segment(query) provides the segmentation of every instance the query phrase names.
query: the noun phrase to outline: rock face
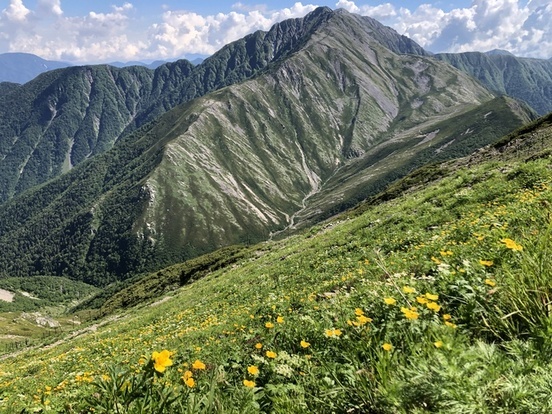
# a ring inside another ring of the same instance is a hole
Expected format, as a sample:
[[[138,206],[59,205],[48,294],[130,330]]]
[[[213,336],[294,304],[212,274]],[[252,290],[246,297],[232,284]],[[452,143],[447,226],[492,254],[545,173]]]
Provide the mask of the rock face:
[[[153,89],[136,89],[136,101],[128,99],[125,122],[139,129],[119,139],[109,151],[96,155],[59,178],[9,201],[0,210],[0,271],[10,274],[47,274],[64,275],[99,285],[142,271],[156,269],[229,244],[256,241],[332,214],[383,188],[388,183],[426,162],[460,156],[493,141],[531,118],[531,111],[513,100],[496,97],[470,76],[428,55],[417,44],[372,20],[344,12],[320,8],[304,18],[280,23],[266,33],[258,32],[230,45],[183,76],[169,64],[160,67],[153,75]],[[156,117],[163,108],[203,95]],[[55,120],[56,107],[46,112],[46,119]],[[134,75],[149,79],[151,73],[141,69]],[[154,116],[156,121],[140,125]],[[164,83],[154,78],[163,75]]]

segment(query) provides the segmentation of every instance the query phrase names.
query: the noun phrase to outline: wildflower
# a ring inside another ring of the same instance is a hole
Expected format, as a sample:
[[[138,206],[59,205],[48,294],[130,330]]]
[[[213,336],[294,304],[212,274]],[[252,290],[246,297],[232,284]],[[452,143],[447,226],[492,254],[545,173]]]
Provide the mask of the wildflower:
[[[457,327],[457,325],[448,321],[445,321],[445,325],[454,329],[458,328]]]
[[[433,257],[432,255],[431,260],[438,265],[442,263],[440,260],[435,257]]]
[[[356,308],[355,311],[355,315],[359,316],[364,315],[364,311],[360,308]]]
[[[486,279],[484,283],[489,286],[492,287],[494,287],[496,284],[496,282],[491,279]]]
[[[195,386],[195,382],[194,378],[190,377],[184,380],[185,385],[186,385],[190,388],[196,387]]]
[[[426,304],[426,305],[428,309],[433,310],[436,312],[438,312],[441,308],[441,306],[434,302],[430,302]]]
[[[479,263],[484,266],[489,267],[493,265],[493,261],[487,260],[479,260]]]
[[[325,335],[328,337],[335,337],[333,336],[339,337],[342,333],[343,332],[339,329],[329,329],[325,331]]]
[[[271,322],[266,322],[265,325],[265,327],[269,329],[274,328],[274,324]]]
[[[266,355],[268,358],[272,358],[273,359],[277,357],[277,353],[276,353],[272,351],[266,351]]]
[[[417,302],[421,304],[425,304],[429,302],[428,299],[427,299],[423,296],[418,296],[416,299]]]
[[[277,319],[277,323],[281,324],[284,323],[284,318],[282,316],[278,316]]]
[[[171,366],[173,363],[171,359],[172,354],[169,350],[164,350],[160,352],[154,351],[152,354],[152,359],[154,362],[154,368],[157,372],[162,373],[165,371],[166,367]]]
[[[419,315],[416,310],[415,308],[406,308],[402,307],[401,310],[406,318],[410,320],[413,320],[418,319]]]
[[[434,342],[434,346],[437,348],[441,348],[443,346],[443,342],[439,340],[439,341]]]
[[[452,256],[453,254],[453,252],[451,251],[440,251],[440,255],[444,257],[448,256]]]
[[[186,382],[190,377],[191,379],[193,375],[192,371],[188,370],[186,370],[182,376],[183,381]]]
[[[443,318],[445,321],[448,321],[453,317],[449,314],[445,314],[444,313]]]
[[[310,343],[303,340],[301,340],[300,345],[302,348],[306,348],[310,347],[311,344]]]
[[[357,317],[358,323],[358,325],[362,326],[368,323],[372,322],[372,319],[363,315],[361,315]]]
[[[428,299],[432,301],[436,301],[440,298],[439,297],[437,294],[433,294],[427,293],[426,292],[425,297]]]
[[[383,349],[388,352],[392,350],[393,347],[392,344],[388,343],[384,343],[382,346]]]
[[[249,374],[253,375],[255,376],[259,374],[259,370],[257,366],[251,365],[253,366],[248,366],[247,370]]]
[[[256,343],[255,346],[255,348],[260,350],[263,346],[262,343]]]
[[[403,285],[402,290],[405,294],[411,294],[416,292],[417,291],[413,288],[409,286],[404,286]]]
[[[256,386],[255,382],[250,380],[244,379],[243,382],[244,386],[249,387],[247,388],[252,388]]]
[[[388,305],[394,305],[396,304],[396,300],[394,298],[390,297],[386,297],[385,299],[384,297],[384,302]]]
[[[522,251],[523,249],[524,248],[513,240],[509,238],[505,238],[500,240],[506,245],[506,248],[516,251]]]
[[[199,360],[197,360],[192,364],[192,368],[198,370],[205,370],[206,368],[205,364]]]

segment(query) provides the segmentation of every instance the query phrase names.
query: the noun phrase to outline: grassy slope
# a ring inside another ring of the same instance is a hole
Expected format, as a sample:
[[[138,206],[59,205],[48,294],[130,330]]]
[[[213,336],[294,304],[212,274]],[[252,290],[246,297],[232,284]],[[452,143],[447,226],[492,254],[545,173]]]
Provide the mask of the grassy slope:
[[[552,133],[549,117],[548,128],[526,132],[523,146],[515,139],[442,167],[440,180],[414,190],[411,184],[405,195],[364,208],[364,212],[345,216],[288,239],[257,246],[254,252],[231,266],[216,270],[154,306],[145,304],[106,320],[104,326],[48,349],[34,349],[2,360],[0,367],[0,407],[7,412],[47,407],[66,412],[78,412],[87,405],[108,410],[113,395],[118,396],[122,411],[126,406],[122,396],[133,402],[132,390],[140,388],[139,379],[153,368],[145,364],[153,351],[171,350],[174,365],[167,368],[162,379],[148,385],[150,400],[137,399],[157,413],[162,396],[176,396],[170,412],[228,411],[323,412],[546,412],[552,409],[547,398],[552,381],[550,358],[550,232],[551,175],[549,161]],[[189,389],[180,378],[186,369],[192,370],[195,386]],[[203,369],[190,367],[197,358],[207,365]],[[248,373],[247,368],[254,365],[260,370],[257,376]],[[245,387],[243,379],[254,380],[256,388]],[[119,392],[109,386],[123,380]],[[277,358],[270,358],[265,351],[275,351]],[[129,405],[139,412],[136,400]]]

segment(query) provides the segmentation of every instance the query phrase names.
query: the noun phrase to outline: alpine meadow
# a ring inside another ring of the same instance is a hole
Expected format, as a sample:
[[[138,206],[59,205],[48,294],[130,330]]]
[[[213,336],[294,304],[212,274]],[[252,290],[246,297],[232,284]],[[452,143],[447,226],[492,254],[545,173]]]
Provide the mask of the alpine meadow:
[[[552,169],[552,60],[521,58],[503,51],[434,54],[370,17],[321,6],[303,17],[284,21],[228,44],[198,64],[181,61],[119,67],[108,65],[75,66],[18,54],[1,55],[0,71],[25,83],[0,82],[0,413],[552,413],[552,315]]]

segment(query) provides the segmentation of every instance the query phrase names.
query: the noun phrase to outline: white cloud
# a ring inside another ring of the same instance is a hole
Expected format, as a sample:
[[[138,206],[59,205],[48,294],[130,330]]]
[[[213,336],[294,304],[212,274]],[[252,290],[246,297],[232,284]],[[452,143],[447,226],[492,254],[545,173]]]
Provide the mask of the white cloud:
[[[164,10],[154,22],[155,16],[141,16],[139,8],[130,2],[116,1],[108,11],[92,8],[87,14],[79,16],[67,16],[63,13],[61,0],[37,0],[35,8],[30,10],[24,3],[28,0],[9,0],[7,7],[0,12],[0,51],[19,51],[33,53],[49,59],[62,59],[77,62],[96,62],[100,61],[175,58],[194,53],[211,54],[226,44],[256,30],[267,30],[275,23],[289,18],[300,17],[315,9],[317,5],[298,2],[287,8],[272,10],[265,4],[252,5],[248,2],[234,2],[231,12],[208,15],[203,15],[184,10],[171,9],[166,5],[159,5]],[[476,50],[484,51],[496,48],[506,49],[517,55],[546,58],[552,57],[552,4],[546,0],[473,0],[470,6],[446,11],[434,5],[422,4],[413,10],[388,1],[379,4],[365,0],[336,0],[335,6],[352,12],[370,16],[410,37],[432,52],[458,52]]]
[[[410,37],[425,48],[434,52],[450,52],[483,51],[494,49],[506,49],[517,55],[544,58],[552,58],[552,6],[548,0],[531,0],[527,3],[522,0],[473,0],[469,7],[445,11],[429,4],[422,4],[413,10],[386,3],[374,7],[362,4],[364,1],[340,0],[335,5],[350,11],[370,16],[392,27],[400,33]]]

